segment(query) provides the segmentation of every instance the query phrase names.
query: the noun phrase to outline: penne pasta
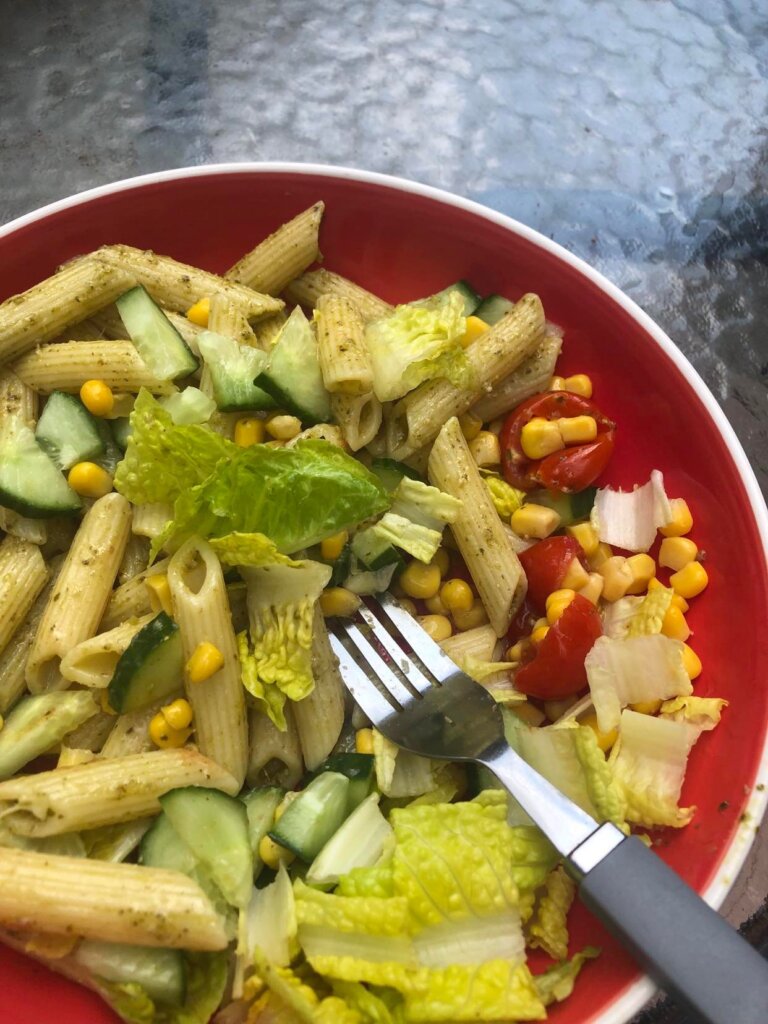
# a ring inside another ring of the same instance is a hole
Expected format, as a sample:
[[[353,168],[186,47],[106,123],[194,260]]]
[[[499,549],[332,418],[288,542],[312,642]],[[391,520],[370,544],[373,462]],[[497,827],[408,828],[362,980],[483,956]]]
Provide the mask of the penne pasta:
[[[153,619],[154,615],[147,615],[140,618],[129,619],[110,630],[85,640],[71,648],[61,661],[60,672],[65,679],[85,687],[101,689],[106,688],[111,680],[120,657],[138,632]]]
[[[138,536],[134,530],[128,539],[118,573],[118,584],[122,584],[135,577],[147,568],[149,556],[149,543],[146,537]]]
[[[457,418],[453,417],[446,423],[435,440],[428,464],[430,483],[461,500],[463,505],[450,528],[472,577],[496,635],[500,637],[506,634],[512,619],[525,595],[527,587],[525,575],[471,455]]]
[[[167,572],[170,559],[164,558],[154,563],[136,576],[111,592],[106,609],[98,627],[100,632],[104,632],[115,627],[127,618],[145,615],[152,611],[150,593],[146,585],[147,578],[156,575],[161,575]],[[134,521],[136,511],[134,508]]]
[[[257,323],[254,328],[258,346],[264,351],[269,352],[277,339],[287,320],[287,316],[284,312],[280,312]]]
[[[291,702],[285,702],[286,731],[281,732],[264,713],[252,706],[249,711],[249,756],[246,777],[247,784],[252,787],[264,785],[279,785],[287,789],[294,787],[300,780],[304,769],[301,745]]]
[[[67,555],[43,616],[30,652],[26,670],[26,680],[31,692],[37,693],[61,686],[59,664],[72,647],[93,635],[104,613],[129,535],[130,523],[130,504],[120,495],[113,492],[96,501],[84,518]]]
[[[485,393],[489,392],[501,380],[517,368],[539,345],[545,328],[544,313],[538,295],[526,294],[518,301],[510,312],[465,350],[475,380],[471,388],[458,388],[445,379],[428,380],[395,404],[387,418],[387,446],[391,457],[401,461],[435,438],[442,426],[449,418],[463,414]]]
[[[372,392],[366,395],[352,396],[337,394],[331,396],[331,407],[334,417],[339,425],[345,442],[352,451],[357,451],[372,441],[376,436],[382,424],[382,405]]]
[[[315,685],[311,693],[302,700],[294,703],[292,707],[305,767],[313,772],[331,753],[340,736],[345,714],[344,686],[340,674],[337,660],[331,649],[326,626],[321,610],[316,606],[313,624],[312,655],[312,669]]]
[[[193,708],[197,742],[201,752],[226,768],[241,784],[245,775],[248,753],[247,724],[244,691],[240,675],[240,666],[231,614],[221,565],[209,544],[194,538],[184,544],[171,558],[168,569],[168,578],[175,619],[180,629],[185,660],[189,660],[200,643],[212,643],[223,656],[223,666],[203,683],[186,682],[187,698]]]
[[[6,536],[0,545],[0,653],[4,650],[15,632],[30,612],[38,596],[43,589],[49,576],[49,571],[37,545],[13,536]]]
[[[348,396],[361,396],[370,394],[373,386],[373,374],[371,361],[365,339],[365,328],[363,320],[355,304],[343,296],[327,293],[319,297],[315,312],[319,360],[325,387],[330,393]]]
[[[339,275],[324,269],[306,272],[289,283],[285,289],[285,294],[289,301],[311,309],[315,307],[320,296],[328,293],[340,295],[354,302],[364,320],[368,321],[386,316],[394,310],[392,306],[353,282]]]
[[[204,950],[223,949],[229,944],[223,922],[198,884],[186,875],[169,870],[4,848],[0,848],[0,922],[15,929],[43,931],[47,934],[73,935],[128,944]]]
[[[114,719],[114,712],[99,711],[71,732],[67,734],[62,742],[62,747],[88,751],[98,753],[102,748],[113,727]]]
[[[496,384],[492,392],[484,396],[471,407],[471,413],[484,422],[488,422],[514,408],[528,397],[548,389],[562,345],[562,335],[549,328],[538,349],[515,370]]]
[[[0,529],[5,533],[32,544],[39,546],[46,544],[48,537],[47,524],[45,520],[27,518],[8,508],[0,507]]]
[[[156,394],[170,394],[174,389],[172,382],[158,379],[143,362],[132,342],[126,340],[106,341],[75,340],[59,344],[44,345],[21,357],[12,367],[22,381],[39,393],[48,394],[56,390],[78,394],[83,383],[94,378],[102,380],[114,390],[135,393],[144,387]]]
[[[493,627],[489,625],[485,625],[457,633],[440,642],[440,645],[445,652],[454,662],[459,663],[461,659],[469,657],[484,661],[492,660],[498,638]]]
[[[257,338],[242,308],[229,296],[218,294],[211,297],[208,330],[229,337],[241,344],[257,347]]]
[[[241,784],[222,767],[197,751],[182,748],[148,752],[116,758],[101,758],[69,768],[16,777],[0,783],[0,812],[5,825],[14,834],[25,836],[50,836],[132,820],[160,812],[159,797],[173,789],[192,785],[218,789],[235,796]]]
[[[320,258],[318,235],[324,209],[324,202],[318,202],[281,226],[244,256],[224,275],[227,280],[235,281],[261,292],[273,295],[279,295],[290,282]]]
[[[0,372],[0,432],[5,433],[8,426],[16,424],[20,421],[33,429],[38,416],[39,399],[36,392],[22,381],[10,368],[4,367]]]
[[[201,298],[222,294],[229,296],[242,307],[248,319],[252,320],[279,311],[284,305],[281,300],[195,267],[180,262],[170,257],[124,245],[103,246],[92,256],[102,263],[128,273],[149,292],[153,299],[161,305],[180,313],[184,313]]]
[[[133,712],[126,713],[112,719],[113,725],[100,751],[100,756],[104,758],[115,758],[148,752],[154,749],[148,733],[148,727],[153,717],[159,712],[160,708],[174,700],[174,696],[169,696],[146,707]]]

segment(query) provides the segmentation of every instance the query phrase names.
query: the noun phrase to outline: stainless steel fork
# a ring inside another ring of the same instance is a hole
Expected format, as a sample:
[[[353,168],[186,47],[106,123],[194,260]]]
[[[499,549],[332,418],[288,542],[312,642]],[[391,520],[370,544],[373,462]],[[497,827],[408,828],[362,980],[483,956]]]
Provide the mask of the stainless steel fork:
[[[636,837],[627,837],[611,823],[599,824],[523,761],[505,741],[500,707],[485,689],[460,670],[395,599],[385,594],[378,597],[378,616],[364,606],[355,620],[337,620],[331,642],[347,689],[378,730],[401,748],[432,758],[475,762],[490,769],[562,855],[564,865],[578,883],[582,900],[661,986],[708,1024],[765,1024],[768,1020],[768,963],[667,866]]]

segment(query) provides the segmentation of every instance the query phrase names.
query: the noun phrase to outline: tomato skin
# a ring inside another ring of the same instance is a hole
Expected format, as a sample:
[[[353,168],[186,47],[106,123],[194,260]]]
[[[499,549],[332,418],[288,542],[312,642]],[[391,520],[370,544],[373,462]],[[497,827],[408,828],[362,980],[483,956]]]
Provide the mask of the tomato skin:
[[[543,613],[547,597],[554,591],[559,589],[574,557],[583,560],[583,548],[574,538],[566,536],[553,536],[539,541],[528,549],[520,553],[519,557],[528,581],[527,600],[539,611]]]
[[[604,416],[590,400],[569,392],[544,392],[529,398],[512,411],[506,419],[499,437],[502,454],[502,471],[507,483],[519,489],[528,490],[541,486],[564,493],[574,493],[591,485],[604,470],[614,450],[615,438],[615,424]],[[598,431],[596,441],[567,447],[540,460],[529,460],[522,449],[521,440],[522,429],[533,417],[542,417],[550,420],[589,414],[596,420]]]
[[[560,617],[549,629],[543,640],[539,643],[533,660],[521,666],[514,675],[514,684],[516,689],[530,696],[545,700],[558,699],[578,694],[588,683],[584,661],[594,643],[602,634],[601,618],[597,610],[584,596],[577,595]]]

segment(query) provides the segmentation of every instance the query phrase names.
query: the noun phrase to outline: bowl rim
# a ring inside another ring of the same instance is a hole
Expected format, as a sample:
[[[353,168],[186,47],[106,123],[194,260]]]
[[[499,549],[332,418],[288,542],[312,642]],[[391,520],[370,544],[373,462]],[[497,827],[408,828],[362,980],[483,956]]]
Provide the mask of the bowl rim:
[[[762,543],[764,559],[768,564],[768,511],[759,484],[742,445],[729,421],[701,376],[671,339],[639,305],[599,271],[558,243],[512,217],[446,190],[393,175],[349,167],[308,162],[282,161],[257,162],[241,161],[173,168],[134,176],[84,190],[20,216],[0,227],[0,239],[58,213],[103,197],[148,186],[193,178],[232,175],[284,174],[334,178],[364,183],[430,199],[478,216],[507,230],[555,256],[585,276],[629,315],[677,367],[706,409],[724,440],[741,478]],[[714,910],[720,907],[731,889],[757,836],[754,825],[761,822],[768,806],[768,732],[767,728],[757,771],[740,825],[706,888],[700,895]],[[645,976],[632,983],[597,1016],[590,1017],[591,1024],[624,1024],[652,998],[658,988]]]

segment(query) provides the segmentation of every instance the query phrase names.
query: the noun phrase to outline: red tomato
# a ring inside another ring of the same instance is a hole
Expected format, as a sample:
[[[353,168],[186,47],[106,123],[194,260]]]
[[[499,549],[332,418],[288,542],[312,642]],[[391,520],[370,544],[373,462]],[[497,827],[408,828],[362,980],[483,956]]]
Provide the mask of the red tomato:
[[[583,559],[583,548],[574,538],[566,536],[554,536],[539,541],[518,556],[528,579],[528,590],[527,594],[529,602],[540,611],[544,610],[547,597],[554,591],[560,589],[563,580],[574,558]]]
[[[601,620],[597,609],[583,596],[577,595],[560,617],[549,629],[543,640],[538,644],[534,658],[517,670],[513,680],[516,689],[531,696],[545,700],[559,699],[576,694],[587,685],[585,658],[602,632]]]
[[[613,452],[616,425],[604,416],[591,401],[573,393],[560,391],[538,394],[521,403],[507,418],[499,436],[504,477],[511,486],[524,490],[542,486],[565,493],[574,493],[591,485],[605,468]],[[536,416],[551,420],[580,415],[590,415],[597,421],[597,438],[591,442],[569,446],[539,460],[528,459],[521,446],[521,433],[524,426]]]

